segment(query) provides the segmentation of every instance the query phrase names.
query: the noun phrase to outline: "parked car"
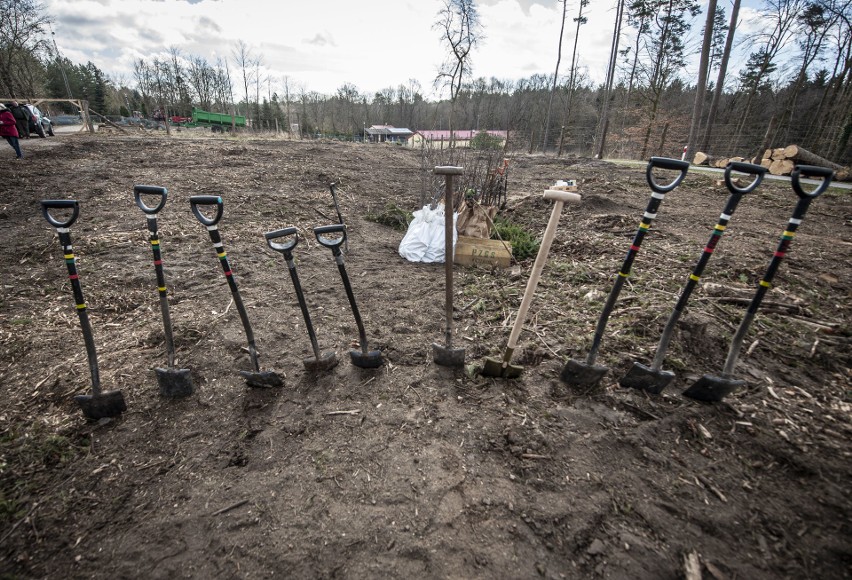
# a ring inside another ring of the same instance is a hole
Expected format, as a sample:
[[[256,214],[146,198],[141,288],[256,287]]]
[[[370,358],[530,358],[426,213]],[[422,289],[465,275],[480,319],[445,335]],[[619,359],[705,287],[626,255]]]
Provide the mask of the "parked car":
[[[29,104],[24,105],[30,112],[31,116],[29,130],[36,133],[43,138],[47,135],[54,136],[55,134],[53,129],[51,120],[42,113],[36,106]]]

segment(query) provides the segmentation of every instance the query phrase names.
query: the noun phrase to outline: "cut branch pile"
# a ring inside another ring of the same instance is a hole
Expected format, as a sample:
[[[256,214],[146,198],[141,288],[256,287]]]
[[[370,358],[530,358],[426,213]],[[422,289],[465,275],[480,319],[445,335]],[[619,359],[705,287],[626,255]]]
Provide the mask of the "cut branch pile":
[[[755,158],[750,161],[766,167],[771,175],[790,175],[796,164],[819,166],[836,170],[836,179],[842,181],[852,180],[852,171],[848,168],[828,160],[809,151],[797,145],[793,144],[785,147],[770,149],[766,149],[761,159]],[[731,162],[749,161],[742,157],[715,157],[702,152],[697,152],[693,160],[694,165],[706,165],[711,167],[724,168]]]

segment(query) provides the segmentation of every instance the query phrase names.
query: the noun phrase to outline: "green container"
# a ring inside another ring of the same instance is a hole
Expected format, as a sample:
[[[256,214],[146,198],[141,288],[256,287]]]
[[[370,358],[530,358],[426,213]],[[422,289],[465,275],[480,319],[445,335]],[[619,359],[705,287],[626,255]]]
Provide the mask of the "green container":
[[[237,127],[246,127],[246,118],[242,116],[209,112],[193,107],[192,114],[193,123],[197,125],[227,126],[235,125]]]

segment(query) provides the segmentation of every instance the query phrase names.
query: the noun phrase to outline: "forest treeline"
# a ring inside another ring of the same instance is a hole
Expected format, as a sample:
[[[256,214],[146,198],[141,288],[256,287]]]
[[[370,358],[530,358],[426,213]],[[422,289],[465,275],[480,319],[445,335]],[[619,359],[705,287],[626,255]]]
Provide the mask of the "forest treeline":
[[[421,84],[414,79],[368,95],[353,84],[342,84],[334,94],[320,94],[290,77],[274,77],[265,69],[263,55],[242,40],[232,47],[230,57],[210,61],[203,55],[191,55],[173,47],[155,56],[135,62],[131,79],[111,79],[93,63],[74,63],[61,55],[50,33],[50,15],[37,0],[0,0],[0,96],[26,99],[39,97],[88,99],[91,109],[103,115],[151,114],[162,108],[169,115],[190,116],[193,107],[247,116],[253,131],[297,129],[302,136],[328,136],[352,140],[374,123],[414,129],[491,129],[508,130],[510,146],[517,150],[588,156],[643,158],[653,155],[680,156],[684,146],[719,156],[757,156],[764,149],[794,143],[838,163],[850,165],[852,153],[852,0],[763,0],[761,30],[746,37],[737,30],[740,0],[710,0],[704,14],[696,0],[620,0],[613,14],[611,58],[604,84],[591,83],[582,66],[583,11],[590,0],[567,0],[563,5],[562,34],[553,55],[556,69],[520,79],[466,77],[454,100],[426,100]],[[728,70],[733,49],[749,55],[741,70]],[[700,56],[699,77],[685,74],[687,63]],[[464,3],[475,9],[474,0],[444,0],[447,4]]]

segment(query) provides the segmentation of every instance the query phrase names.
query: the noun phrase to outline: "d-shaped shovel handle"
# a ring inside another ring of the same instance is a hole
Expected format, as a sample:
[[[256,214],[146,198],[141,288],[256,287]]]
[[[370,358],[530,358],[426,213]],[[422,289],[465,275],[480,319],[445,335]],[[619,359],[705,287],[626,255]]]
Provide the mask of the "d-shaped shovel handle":
[[[269,247],[273,250],[283,253],[287,257],[291,254],[293,249],[298,243],[297,227],[288,227],[270,232],[265,233],[264,236]],[[277,242],[273,241],[281,238],[285,238],[291,236],[291,238],[283,242]]]
[[[726,185],[731,193],[744,194],[751,192],[760,184],[768,169],[762,166],[754,164],[742,162],[729,162],[725,169],[724,176]],[[754,180],[744,187],[738,187],[735,183],[732,174],[734,171],[754,176]]]
[[[791,173],[791,180],[792,186],[798,197],[802,199],[809,198],[813,199],[819,196],[828,188],[835,176],[835,172],[831,169],[816,166],[796,165]],[[802,175],[809,177],[820,177],[824,180],[811,192],[806,192],[803,188],[800,180]]]
[[[193,213],[200,223],[206,226],[215,226],[220,220],[223,214],[223,202],[221,197],[217,196],[200,195],[190,197],[190,204]],[[216,205],[216,212],[213,218],[206,217],[201,211],[198,206],[209,206]]]
[[[68,228],[75,222],[79,214],[79,204],[77,200],[41,200],[42,212],[46,220],[53,226],[57,228]],[[66,221],[61,221],[50,214],[50,209],[72,209],[72,214]]]
[[[134,191],[135,201],[137,205],[145,214],[152,215],[156,215],[164,206],[167,200],[167,189],[159,186],[141,185],[134,185]],[[152,207],[145,204],[141,196],[144,195],[159,196],[159,201],[156,206]]]
[[[689,162],[669,158],[657,157],[652,157],[648,163],[646,171],[646,177],[649,185],[654,192],[659,193],[667,193],[675,189],[682,181],[685,177],[689,168]],[[656,182],[653,176],[653,168],[667,169],[681,172],[670,184],[662,185]]]
[[[315,235],[318,242],[322,245],[335,251],[339,251],[339,247],[346,241],[346,226],[342,224],[335,224],[331,225],[317,227],[313,229]],[[325,234],[333,234],[338,232],[342,236],[338,238],[330,238],[325,236]]]

